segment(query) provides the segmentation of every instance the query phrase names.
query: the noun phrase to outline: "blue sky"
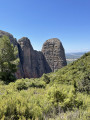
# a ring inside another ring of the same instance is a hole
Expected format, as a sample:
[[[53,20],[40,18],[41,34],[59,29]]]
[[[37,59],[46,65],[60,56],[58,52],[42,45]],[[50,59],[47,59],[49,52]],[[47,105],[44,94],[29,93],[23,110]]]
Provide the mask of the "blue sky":
[[[61,41],[64,47],[66,52],[73,52],[90,50],[90,0],[0,0],[0,30],[2,30],[12,33],[15,38],[19,39],[24,36],[29,38],[35,50],[41,50],[43,44],[47,39],[54,38],[59,38]]]

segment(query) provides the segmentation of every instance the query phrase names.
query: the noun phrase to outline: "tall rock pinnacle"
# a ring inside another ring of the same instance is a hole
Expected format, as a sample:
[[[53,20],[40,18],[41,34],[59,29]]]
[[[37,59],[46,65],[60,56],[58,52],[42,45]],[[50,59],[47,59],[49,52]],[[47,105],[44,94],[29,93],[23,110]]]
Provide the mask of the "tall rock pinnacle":
[[[31,78],[40,77],[43,73],[47,73],[51,72],[51,70],[47,62],[46,61],[46,60],[42,52],[41,52],[34,50],[31,44],[29,39],[25,37],[22,38],[18,40],[19,46],[19,55],[22,66],[23,67],[24,75],[25,78]]]
[[[43,44],[42,51],[49,65],[53,72],[58,69],[64,67],[66,64],[67,66],[65,55],[64,49],[62,45],[62,44],[59,39],[55,38],[53,38],[48,40]]]

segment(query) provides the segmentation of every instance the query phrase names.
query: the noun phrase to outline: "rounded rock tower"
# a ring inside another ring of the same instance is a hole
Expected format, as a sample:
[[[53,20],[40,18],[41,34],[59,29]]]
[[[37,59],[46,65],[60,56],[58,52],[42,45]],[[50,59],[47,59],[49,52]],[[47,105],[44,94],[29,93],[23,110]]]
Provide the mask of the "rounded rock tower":
[[[63,67],[67,65],[65,54],[63,46],[59,39],[55,38],[51,38],[53,39],[49,39],[43,44],[42,51],[49,65],[53,72],[58,69]]]

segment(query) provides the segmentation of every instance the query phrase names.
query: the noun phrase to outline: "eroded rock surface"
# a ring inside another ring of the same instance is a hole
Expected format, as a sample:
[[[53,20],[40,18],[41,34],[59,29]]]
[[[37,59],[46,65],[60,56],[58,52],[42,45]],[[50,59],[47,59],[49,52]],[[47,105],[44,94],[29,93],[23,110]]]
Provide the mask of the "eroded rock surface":
[[[31,78],[35,77],[33,78],[40,77],[43,73],[47,73],[51,72],[51,70],[47,62],[46,61],[46,60],[43,54],[41,53],[43,52],[36,51],[34,50],[31,44],[29,39],[25,37],[21,38],[19,41],[18,39],[19,46],[20,44],[19,49],[19,53],[21,54],[19,54],[22,66],[23,66],[24,76],[26,78]]]
[[[53,38],[48,40],[43,44],[42,51],[47,61],[50,66],[50,67],[54,73],[55,69],[56,70],[61,68],[67,65],[66,59],[65,56],[64,48],[63,48],[62,44],[59,39],[55,38]]]
[[[19,57],[20,61],[18,68],[18,69],[15,75],[16,75],[17,78],[35,78],[39,77],[43,75],[43,73],[49,73],[58,69],[61,68],[67,64],[66,61],[63,45],[62,47],[62,44],[59,39],[55,38],[47,40],[44,44],[42,48],[42,51],[38,51],[34,50],[31,44],[29,39],[26,37],[24,37],[20,39],[17,42],[16,38],[13,37],[13,35],[7,32],[0,30],[0,37],[2,37],[4,35],[8,36],[10,40],[11,43],[18,48],[18,56],[16,57]]]

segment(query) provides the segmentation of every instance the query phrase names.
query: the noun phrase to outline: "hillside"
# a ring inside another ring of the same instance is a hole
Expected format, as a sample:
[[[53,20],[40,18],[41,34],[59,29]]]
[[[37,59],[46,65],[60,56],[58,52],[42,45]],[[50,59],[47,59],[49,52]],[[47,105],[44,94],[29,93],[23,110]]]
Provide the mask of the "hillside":
[[[81,91],[85,91],[89,92],[90,90],[90,52],[87,53],[82,56],[82,57],[70,64],[60,70],[59,70],[55,73],[50,74],[50,79],[51,77],[52,81],[60,83],[68,84],[71,85],[69,84],[73,84],[74,81],[76,81],[77,87],[77,89]]]
[[[44,74],[41,78],[37,78],[27,79],[29,78],[23,79],[19,79],[15,82],[12,82],[7,85],[5,85],[3,81],[0,81],[0,119],[3,120],[89,120],[90,116],[90,67],[90,52],[84,55],[79,59],[70,64],[63,68],[58,70],[55,72],[47,74]]]

